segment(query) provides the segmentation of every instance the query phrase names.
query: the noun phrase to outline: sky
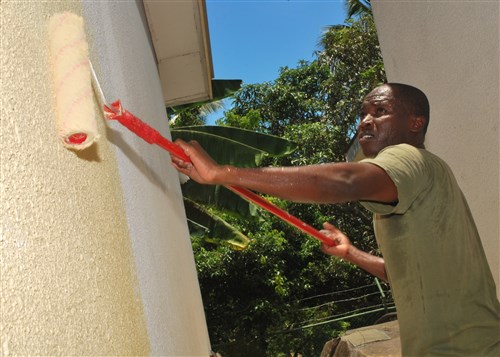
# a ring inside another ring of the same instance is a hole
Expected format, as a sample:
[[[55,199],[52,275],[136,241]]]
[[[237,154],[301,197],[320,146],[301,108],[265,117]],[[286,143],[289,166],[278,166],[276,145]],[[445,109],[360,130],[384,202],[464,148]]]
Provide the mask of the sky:
[[[312,60],[314,51],[319,50],[319,40],[326,26],[344,23],[346,16],[343,1],[337,0],[206,0],[213,66],[215,79],[242,79],[244,84],[260,83],[275,80],[278,76],[280,67],[296,67],[300,60]],[[215,119],[222,116],[221,111],[208,118],[207,124],[212,124]],[[230,104],[226,101],[226,111]]]

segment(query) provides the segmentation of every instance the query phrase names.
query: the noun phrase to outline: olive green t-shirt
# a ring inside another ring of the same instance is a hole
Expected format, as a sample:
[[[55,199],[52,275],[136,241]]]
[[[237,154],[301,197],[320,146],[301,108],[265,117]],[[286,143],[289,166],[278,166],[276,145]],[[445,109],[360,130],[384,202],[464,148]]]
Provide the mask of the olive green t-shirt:
[[[442,160],[428,151],[404,144],[384,148],[374,159],[365,159],[361,162],[372,163],[384,169],[394,182],[398,192],[398,203],[393,205],[370,202],[363,202],[364,206],[374,213],[374,226],[377,241],[383,255],[398,314],[403,356],[500,356],[500,307],[496,294],[496,287],[483,250],[479,236],[467,203],[448,165]]]

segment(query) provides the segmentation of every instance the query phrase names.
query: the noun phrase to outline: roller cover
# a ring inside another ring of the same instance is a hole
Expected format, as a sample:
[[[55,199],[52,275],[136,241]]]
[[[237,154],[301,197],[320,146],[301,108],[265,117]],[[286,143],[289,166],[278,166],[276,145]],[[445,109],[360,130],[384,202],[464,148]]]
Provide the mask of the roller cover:
[[[57,128],[58,135],[67,148],[78,150],[85,149],[94,143],[98,138],[97,124],[95,114],[89,64],[89,52],[84,29],[84,20],[79,16],[71,12],[55,13],[49,20],[48,32],[50,45],[51,68],[55,97],[55,105]]]

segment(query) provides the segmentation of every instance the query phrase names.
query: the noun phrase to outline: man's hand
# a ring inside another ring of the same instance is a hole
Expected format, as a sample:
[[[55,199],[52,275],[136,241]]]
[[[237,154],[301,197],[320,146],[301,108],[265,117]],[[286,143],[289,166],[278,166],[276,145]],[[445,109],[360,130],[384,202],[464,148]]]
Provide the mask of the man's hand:
[[[329,223],[325,222],[323,225],[324,229],[320,231],[324,235],[332,240],[335,244],[335,246],[329,246],[323,243],[321,247],[322,251],[327,254],[339,257],[340,258],[345,259],[348,253],[351,246],[352,246],[350,241],[346,235],[341,232],[338,228]]]
[[[174,142],[183,149],[185,153],[191,160],[191,162],[187,162],[173,155],[171,157],[173,166],[180,172],[188,176],[197,182],[203,184],[217,184],[217,178],[220,172],[224,169],[214,161],[196,141],[191,141],[187,143],[180,139],[179,139]]]
[[[356,265],[362,269],[387,282],[388,278],[385,269],[385,262],[382,258],[362,251],[353,246],[347,236],[334,226],[328,223],[324,223],[323,225],[325,229],[320,231],[338,245],[332,247],[323,243],[321,248],[324,253],[341,258]]]

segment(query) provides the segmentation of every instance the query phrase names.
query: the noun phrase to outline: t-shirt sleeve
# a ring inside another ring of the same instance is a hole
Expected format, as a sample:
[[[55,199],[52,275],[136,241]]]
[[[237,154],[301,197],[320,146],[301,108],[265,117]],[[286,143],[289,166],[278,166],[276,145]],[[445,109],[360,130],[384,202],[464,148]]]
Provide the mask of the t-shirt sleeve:
[[[430,185],[431,179],[431,173],[426,164],[422,153],[420,150],[410,145],[404,144],[385,148],[374,159],[365,159],[360,162],[375,164],[383,169],[390,177],[396,185],[398,193],[398,203],[395,205],[364,201],[362,204],[369,210],[375,213],[384,215],[389,214],[404,214],[421,193]]]

